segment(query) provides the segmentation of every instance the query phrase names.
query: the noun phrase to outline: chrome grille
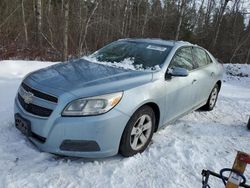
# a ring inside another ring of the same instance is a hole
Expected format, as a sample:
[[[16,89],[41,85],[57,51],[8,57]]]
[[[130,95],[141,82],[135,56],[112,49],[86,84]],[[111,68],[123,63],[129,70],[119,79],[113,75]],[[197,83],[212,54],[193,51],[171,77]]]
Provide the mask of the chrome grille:
[[[22,88],[28,92],[30,92],[34,94],[34,96],[39,97],[37,98],[42,98],[42,99],[56,103],[58,102],[58,101],[57,97],[47,94],[32,88],[26,84],[24,83],[21,84],[22,87],[24,87]]]
[[[23,109],[31,114],[43,117],[49,117],[53,111],[52,109],[44,107],[39,105],[34,102],[34,98],[41,99],[42,99],[48,102],[49,103],[57,103],[58,101],[59,100],[55,97],[39,91],[34,89],[27,85],[23,83],[22,83],[19,90],[18,95],[18,100]]]

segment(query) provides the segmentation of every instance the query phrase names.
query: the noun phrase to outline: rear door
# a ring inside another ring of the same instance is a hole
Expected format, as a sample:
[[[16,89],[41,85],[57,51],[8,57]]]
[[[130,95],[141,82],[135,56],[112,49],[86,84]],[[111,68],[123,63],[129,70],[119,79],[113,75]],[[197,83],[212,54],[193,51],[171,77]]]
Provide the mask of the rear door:
[[[190,110],[194,107],[194,93],[195,93],[193,85],[194,85],[196,79],[193,74],[193,70],[197,68],[197,66],[194,62],[193,60],[192,51],[191,47],[183,47],[179,49],[178,49],[175,54],[169,65],[168,69],[170,69],[174,67],[178,67],[187,69],[189,71],[189,75],[186,77],[176,77],[172,76],[171,78],[166,79],[166,97],[165,104],[166,108],[164,116],[165,123],[166,123],[172,120]]]
[[[196,84],[194,84],[194,90],[196,91],[195,95],[195,104],[198,105],[206,101],[207,101],[208,98],[211,91],[214,86],[215,81],[215,77],[216,67],[215,67],[213,62],[209,56],[206,51],[201,48],[197,47],[193,47],[193,54],[194,60],[198,67],[193,73],[197,80]]]

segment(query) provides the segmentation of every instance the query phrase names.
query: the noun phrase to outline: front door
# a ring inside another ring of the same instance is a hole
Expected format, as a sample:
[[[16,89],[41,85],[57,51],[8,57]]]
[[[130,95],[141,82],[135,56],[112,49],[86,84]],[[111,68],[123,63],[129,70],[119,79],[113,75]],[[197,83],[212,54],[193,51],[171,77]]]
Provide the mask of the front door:
[[[165,123],[169,123],[168,122],[185,113],[192,109],[194,106],[195,94],[194,87],[196,80],[195,76],[192,70],[196,69],[197,67],[193,60],[192,51],[191,47],[183,47],[179,49],[178,49],[175,54],[169,65],[168,70],[174,67],[178,67],[188,69],[186,70],[190,71],[188,76],[184,77],[176,77],[172,76],[171,78],[167,78],[165,84],[166,82],[166,97],[165,104],[166,108],[164,116]]]

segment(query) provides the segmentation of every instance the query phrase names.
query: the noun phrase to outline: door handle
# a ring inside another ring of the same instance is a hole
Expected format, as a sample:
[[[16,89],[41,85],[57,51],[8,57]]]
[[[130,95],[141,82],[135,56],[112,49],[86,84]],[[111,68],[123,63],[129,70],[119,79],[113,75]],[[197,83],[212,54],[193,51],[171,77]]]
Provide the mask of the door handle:
[[[193,84],[198,81],[195,79],[192,81],[192,85]]]

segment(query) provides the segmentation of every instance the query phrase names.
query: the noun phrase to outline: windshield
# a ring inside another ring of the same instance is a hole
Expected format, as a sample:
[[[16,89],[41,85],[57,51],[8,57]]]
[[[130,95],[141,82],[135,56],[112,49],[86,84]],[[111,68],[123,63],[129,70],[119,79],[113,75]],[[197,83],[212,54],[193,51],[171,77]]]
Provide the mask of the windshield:
[[[111,44],[104,47],[93,54],[92,53],[91,58],[95,58],[99,62],[107,62],[112,63],[117,66],[117,64],[122,64],[126,65],[128,64],[133,65],[135,69],[149,69],[154,70],[161,67],[169,53],[172,47],[163,45],[159,45],[155,44],[139,42],[129,41],[118,41],[111,43]]]

